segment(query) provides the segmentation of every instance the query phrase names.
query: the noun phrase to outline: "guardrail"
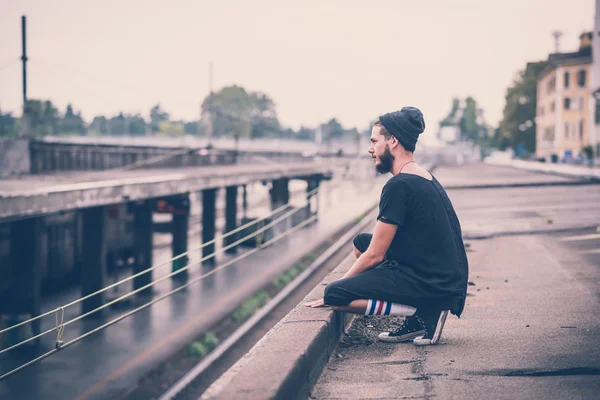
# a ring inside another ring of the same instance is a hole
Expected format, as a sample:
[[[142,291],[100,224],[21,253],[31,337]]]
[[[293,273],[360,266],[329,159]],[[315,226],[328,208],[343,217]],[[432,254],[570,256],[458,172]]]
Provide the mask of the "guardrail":
[[[60,171],[79,171],[112,169],[137,164],[142,168],[170,168],[204,166],[260,163],[266,160],[278,163],[287,163],[305,161],[312,161],[313,157],[297,152],[259,151],[246,151],[226,150],[208,147],[199,148],[181,147],[176,148],[136,146],[126,146],[103,144],[98,145],[63,143],[54,143],[32,140],[29,145],[30,173],[36,174]]]

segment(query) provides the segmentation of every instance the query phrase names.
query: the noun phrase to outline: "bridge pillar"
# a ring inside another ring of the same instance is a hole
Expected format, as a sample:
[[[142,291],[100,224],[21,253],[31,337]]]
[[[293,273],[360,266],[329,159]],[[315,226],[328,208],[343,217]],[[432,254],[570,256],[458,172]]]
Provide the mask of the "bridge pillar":
[[[215,226],[216,222],[216,199],[217,189],[206,189],[202,191],[202,205],[203,209],[202,214],[202,242],[205,243],[214,239],[216,230]],[[202,248],[202,257],[208,256],[214,252],[215,248],[214,242]],[[214,256],[203,261],[203,265],[215,266],[216,261]]]
[[[226,218],[225,231],[229,232],[237,228],[237,210],[238,186],[230,186],[226,188]],[[224,245],[226,246],[236,241],[238,236],[237,233],[230,236],[226,237],[224,241]],[[237,254],[237,246],[234,246],[226,250],[226,254]]]
[[[134,256],[135,260],[133,273],[136,274],[151,267],[153,260],[153,237],[152,216],[154,205],[154,201],[149,200],[139,202],[134,205]],[[142,287],[152,282],[153,273],[149,272],[134,278],[134,290]],[[152,293],[152,287],[139,292],[139,294],[148,294]]]
[[[41,287],[42,263],[44,255],[41,241],[43,222],[41,218],[30,218],[11,223],[10,241],[12,264],[12,280],[9,291],[9,301],[1,307],[3,312],[18,317],[15,322],[19,322],[18,314],[29,314],[26,319],[40,314],[41,307]],[[32,322],[31,329],[34,335],[40,334],[40,319]],[[13,343],[7,339],[9,346],[25,339],[30,335],[15,334],[23,337]],[[28,325],[24,326],[25,330],[29,329]]]
[[[172,227],[172,256],[174,257],[180,254],[187,252],[188,246],[188,231],[190,208],[189,195],[186,194],[173,200],[173,209],[171,210],[172,218],[171,229]],[[172,262],[172,271],[174,272],[186,266],[189,259],[187,255]],[[188,271],[187,270],[175,276],[177,278],[187,279],[188,275]]]
[[[306,218],[308,219],[314,215],[318,215],[319,205],[319,198],[318,191],[320,184],[320,179],[312,177],[307,180],[307,195]],[[316,189],[318,190],[314,193],[310,193]]]
[[[245,219],[247,216],[248,203],[247,200],[247,185],[243,185],[243,199],[242,197],[243,204],[242,202],[243,210],[243,218]]]
[[[285,178],[281,178],[272,181],[272,187],[270,191],[271,199],[271,208],[274,210],[289,202],[289,189],[288,187],[289,179]],[[273,225],[274,226],[265,233],[265,240],[269,240],[274,237],[286,231],[290,225],[290,221],[294,220],[295,214],[292,214],[291,216]],[[280,217],[291,210],[285,209],[272,215],[272,220],[278,219]]]
[[[289,191],[288,187],[289,179],[285,178],[280,178],[272,181],[272,187],[270,191],[271,199],[271,204],[273,210],[289,202]]]
[[[105,207],[95,207],[81,210],[82,222],[82,254],[81,277],[81,284],[82,296],[86,296],[99,290],[106,286],[107,275],[105,231],[106,221],[106,212]],[[106,300],[106,291],[83,301],[82,306],[82,313],[86,313],[105,304]],[[98,315],[104,314],[105,309],[98,311]]]

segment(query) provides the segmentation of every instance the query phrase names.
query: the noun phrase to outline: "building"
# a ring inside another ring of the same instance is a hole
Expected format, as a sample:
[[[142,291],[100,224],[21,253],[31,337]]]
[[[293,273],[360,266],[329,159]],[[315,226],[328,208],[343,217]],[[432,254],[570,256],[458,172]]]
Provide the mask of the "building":
[[[595,0],[595,14],[592,45],[592,61],[590,77],[590,100],[594,107],[590,107],[589,114],[590,121],[594,120],[594,128],[592,132],[591,143],[596,150],[595,154],[596,158],[600,157],[600,78],[600,0]]]
[[[594,144],[594,122],[591,118],[592,102],[590,76],[592,61],[592,32],[580,34],[580,46],[578,52],[566,53],[553,53],[548,56],[548,65],[539,75],[537,81],[536,140],[536,156],[551,161],[567,161],[581,159],[584,155],[584,147]]]

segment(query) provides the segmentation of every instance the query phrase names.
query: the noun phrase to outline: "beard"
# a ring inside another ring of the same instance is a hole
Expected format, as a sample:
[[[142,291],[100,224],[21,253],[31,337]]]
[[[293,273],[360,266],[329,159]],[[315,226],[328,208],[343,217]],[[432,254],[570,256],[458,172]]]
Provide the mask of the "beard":
[[[388,146],[386,146],[386,147],[383,154],[379,157],[380,163],[376,164],[375,168],[378,173],[384,174],[390,172],[391,172],[395,158],[391,153]]]

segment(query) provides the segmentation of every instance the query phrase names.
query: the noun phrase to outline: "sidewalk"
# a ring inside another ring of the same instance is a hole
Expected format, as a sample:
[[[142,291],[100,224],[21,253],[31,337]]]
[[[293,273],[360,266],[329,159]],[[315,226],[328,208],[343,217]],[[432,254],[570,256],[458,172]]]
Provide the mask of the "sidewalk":
[[[532,236],[512,236],[472,242],[469,254],[470,274],[469,298],[462,318],[450,317],[446,323],[440,346],[416,347],[412,344],[389,344],[375,341],[378,326],[385,320],[357,316],[349,333],[330,359],[310,396],[317,399],[412,398],[468,399],[597,398],[600,387],[600,320],[598,299],[581,283],[576,280],[576,270],[560,264],[544,245],[548,238]],[[353,340],[359,327],[370,324],[374,329],[360,340]]]
[[[509,166],[520,169],[531,171],[540,172],[563,176],[578,178],[594,179],[596,180],[600,179],[600,168],[591,166],[550,163],[545,163],[533,161],[528,161],[515,159],[501,160],[496,160],[486,159],[485,163],[490,165],[501,166]]]

